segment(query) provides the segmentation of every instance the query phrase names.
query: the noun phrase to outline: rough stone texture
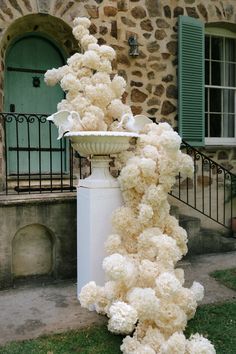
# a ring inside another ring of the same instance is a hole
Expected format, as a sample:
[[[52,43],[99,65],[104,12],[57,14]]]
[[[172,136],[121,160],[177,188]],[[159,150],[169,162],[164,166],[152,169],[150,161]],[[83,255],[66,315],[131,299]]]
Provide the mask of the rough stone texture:
[[[142,87],[143,85],[143,83],[142,82],[138,82],[131,80],[130,82],[130,86],[133,87],[133,86],[138,87]]]
[[[147,44],[147,48],[148,52],[153,53],[158,51],[160,47],[160,46],[157,41],[153,41],[155,42],[151,42]]]
[[[121,17],[121,19],[122,23],[128,26],[129,27],[135,27],[136,25],[136,23],[135,22],[131,20],[126,17]]]
[[[152,97],[154,98],[150,98],[147,102],[147,105],[150,106],[160,105],[160,101],[161,103],[160,99],[159,99],[155,97]]]
[[[169,75],[162,77],[162,81],[165,82],[169,82],[173,81],[174,76],[169,74]]]
[[[149,32],[153,31],[153,27],[152,23],[150,19],[146,19],[146,20],[141,21],[140,25],[141,29]]]
[[[145,0],[145,2],[149,17],[156,17],[161,15],[161,5],[160,0]]]
[[[132,75],[136,76],[141,77],[143,76],[141,71],[134,71],[133,70]]]
[[[171,18],[171,10],[170,6],[166,5],[165,7],[164,5],[164,14],[166,18]]]
[[[167,38],[167,35],[165,31],[166,30],[161,29],[163,30],[156,30],[155,33],[155,38],[159,40],[161,40],[165,38],[166,36]]]
[[[184,14],[184,10],[183,7],[177,6],[174,10],[174,17],[178,17],[179,15],[183,15]]]
[[[97,6],[85,5],[85,9],[86,9],[89,16],[89,17],[94,19],[99,17],[99,11]]]
[[[156,23],[157,25],[157,27],[162,28],[169,28],[170,26],[168,22],[166,20],[162,19],[157,19]]]
[[[136,6],[138,7],[134,7],[131,11],[132,16],[136,19],[142,19],[146,17],[146,12],[144,8],[140,6]]]
[[[169,85],[166,90],[166,96],[169,98],[177,98],[178,96],[178,91],[176,86],[174,85]]]
[[[159,97],[162,96],[165,90],[164,86],[161,84],[157,85],[155,88],[154,95],[159,96]]]
[[[207,22],[208,19],[208,14],[205,6],[201,3],[197,6],[197,7],[200,13]]]
[[[165,115],[165,116],[170,114],[175,111],[176,111],[176,107],[170,102],[171,101],[165,100],[163,103],[161,111],[161,114]]]
[[[112,6],[105,6],[104,9],[104,15],[110,17],[110,16],[114,16],[116,15],[118,10],[116,10],[118,9]]]
[[[170,53],[170,54],[175,55],[176,55],[177,51],[177,42],[175,41],[172,41],[168,42],[166,46],[167,46],[167,48]]]
[[[131,98],[133,102],[139,102],[141,103],[145,101],[148,96],[148,95],[141,91],[137,89],[132,89],[131,94]]]
[[[118,0],[117,3],[118,12],[119,11],[127,11],[128,9],[128,1],[126,0]]]
[[[186,7],[186,9],[188,16],[196,18],[199,18],[199,16],[196,10],[196,8],[192,7]]]
[[[142,107],[140,106],[133,106],[132,104],[131,108],[133,115],[141,114],[142,112]]]

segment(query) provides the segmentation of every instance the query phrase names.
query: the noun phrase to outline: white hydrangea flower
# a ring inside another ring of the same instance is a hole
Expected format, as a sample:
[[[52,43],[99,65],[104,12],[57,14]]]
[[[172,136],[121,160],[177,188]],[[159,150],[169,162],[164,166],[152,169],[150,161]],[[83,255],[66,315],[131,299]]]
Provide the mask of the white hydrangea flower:
[[[95,282],[93,281],[91,281],[83,287],[79,295],[79,299],[81,306],[87,308],[91,310],[94,308],[90,307],[95,304],[97,295],[98,293],[98,288]]]
[[[147,145],[142,149],[142,153],[144,157],[149,158],[150,158],[156,162],[157,162],[159,156],[159,152],[158,152],[157,148],[151,145]]]
[[[106,45],[101,45],[99,49],[99,54],[100,52],[101,57],[109,61],[111,61],[115,58],[116,54],[115,50],[111,47]]]
[[[186,342],[187,342],[185,337],[182,333],[178,332],[175,333],[169,337],[167,341],[163,343],[160,349],[160,354],[185,354],[186,346]]]
[[[84,66],[85,66],[91,69],[96,70],[97,70],[100,60],[100,58],[96,52],[91,50],[89,50],[84,53],[82,61]]]
[[[89,28],[90,24],[91,26],[91,21],[86,17],[78,17],[73,20],[73,25],[76,26],[80,25],[84,27],[85,28]]]
[[[142,203],[140,203],[138,209],[139,207],[139,213],[138,218],[141,224],[148,224],[152,218],[154,213],[152,207],[146,204]]]
[[[134,264],[130,262],[128,258],[117,253],[115,253],[111,255],[104,258],[103,263],[103,268],[108,278],[112,280],[120,280],[129,282],[130,281],[135,277],[136,272]]]
[[[115,94],[115,97],[119,98],[120,97],[121,97],[125,90],[126,85],[126,81],[123,78],[123,77],[116,75],[113,79],[111,83],[111,88]]]
[[[133,354],[137,353],[137,351],[141,343],[136,339],[129,336],[128,336],[123,339],[123,342],[120,348],[123,353],[126,354]]]
[[[60,80],[60,77],[58,75],[58,69],[52,68],[54,69],[47,70],[44,76],[44,80],[47,85],[49,86],[53,86],[57,84]]]
[[[181,284],[174,274],[169,272],[164,272],[158,276],[156,280],[156,286],[155,290],[158,297],[167,298],[174,295],[181,287]]]
[[[122,190],[130,189],[135,187],[141,182],[140,177],[140,171],[137,165],[126,165],[122,170],[118,179]]]
[[[110,61],[105,59],[104,60],[100,60],[100,62],[98,68],[99,71],[104,72],[109,74],[112,73],[112,66]]]
[[[85,27],[81,25],[78,25],[73,28],[72,32],[75,38],[79,41],[81,41],[84,37],[89,35],[89,30],[85,28]]]
[[[204,337],[197,333],[193,335],[192,335],[187,343],[187,348],[186,353],[189,354],[216,354],[215,348],[214,347],[208,339]]]
[[[77,80],[76,76],[71,73],[69,73],[62,78],[61,82],[61,86],[64,91],[68,91],[69,90],[73,91],[78,92],[81,90],[82,90],[82,86],[79,80]]]
[[[67,59],[67,63],[69,67],[70,67],[73,72],[77,74],[80,69],[82,68],[83,62],[83,54],[79,53],[76,53]]]
[[[202,301],[202,300],[204,296],[204,287],[198,282],[194,281],[190,289],[193,294],[195,300],[198,302]]]
[[[80,40],[80,42],[82,46],[86,51],[88,47],[91,44],[95,44],[97,43],[97,39],[93,36],[88,34],[85,34],[85,36],[84,34]]]
[[[108,314],[110,318],[108,322],[108,328],[111,332],[116,333],[127,334],[132,332],[136,323],[138,318],[137,311],[130,305],[126,303],[121,301],[116,301],[118,302],[113,303],[109,309]]]
[[[100,84],[100,83],[109,85],[110,84],[111,84],[110,76],[106,73],[102,72],[98,72],[94,74],[91,80],[92,80],[92,83],[96,85],[96,84]]]
[[[113,235],[109,235],[105,243],[105,248],[106,252],[110,255],[114,253],[118,253],[123,255],[125,252],[125,250],[123,246],[122,245],[122,240],[120,236],[121,235],[115,234],[111,234]]]
[[[123,114],[131,112],[131,108],[124,104],[123,104],[121,100],[117,98],[113,99],[112,99],[108,107],[107,108],[107,113],[115,119],[116,119],[120,120],[123,115]]]
[[[143,344],[147,344],[151,346],[155,351],[155,353],[159,353],[160,348],[165,341],[165,337],[164,336],[160,331],[159,329],[149,326],[146,331],[145,335],[141,342]]]
[[[155,319],[156,325],[165,333],[170,335],[177,331],[182,331],[185,329],[187,322],[187,317],[185,313],[179,306],[174,303],[167,301],[162,300],[160,303],[159,310],[156,314]]]
[[[139,275],[138,280],[138,284],[143,287],[149,287],[154,288],[155,286],[155,281],[160,272],[160,269],[156,263],[156,262],[149,261],[148,259],[144,259],[140,261],[138,274]]]
[[[156,297],[155,292],[153,289],[149,288],[133,288],[127,295],[127,299],[130,304],[137,310],[139,320],[150,320],[154,319],[159,311],[160,302],[158,298]]]

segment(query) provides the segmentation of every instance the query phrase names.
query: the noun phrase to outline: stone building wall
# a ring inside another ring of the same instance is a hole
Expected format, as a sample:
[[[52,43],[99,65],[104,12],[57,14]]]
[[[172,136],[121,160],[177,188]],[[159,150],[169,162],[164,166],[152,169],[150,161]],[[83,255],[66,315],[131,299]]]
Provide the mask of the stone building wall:
[[[90,30],[98,39],[98,43],[111,45],[116,51],[117,57],[113,64],[114,72],[117,72],[127,80],[127,88],[123,98],[126,103],[131,105],[134,114],[143,113],[156,120],[169,122],[173,127],[177,128],[177,70],[178,66],[177,57],[177,19],[179,15],[186,15],[197,18],[205,23],[223,22],[236,23],[236,0],[230,0],[91,0],[0,0],[0,110],[3,111],[4,89],[4,70],[6,50],[17,36],[30,32],[44,32],[53,38],[69,56],[78,49],[71,32],[72,20],[78,16],[85,16],[91,19],[92,24]],[[3,278],[7,281],[12,278],[10,260],[11,254],[11,242],[13,237],[18,231],[19,227],[26,227],[29,223],[29,215],[26,208],[25,220],[21,219],[21,225],[16,226],[11,235],[8,227],[9,221],[7,211],[11,209],[2,204],[0,212],[5,213],[5,221],[6,229],[0,231],[0,238],[5,240],[0,247],[0,253],[5,256]],[[231,147],[206,149],[209,156],[236,173],[236,150]],[[0,191],[4,180],[4,135],[3,122],[0,121]],[[31,224],[44,225],[51,230],[55,225],[47,221],[39,215],[41,209],[31,206]],[[128,37],[134,34],[138,39],[140,53],[138,57],[129,57]],[[54,206],[51,211],[55,221],[61,214],[59,208],[54,214]],[[58,272],[63,272],[67,259],[67,255],[63,260],[63,265]],[[72,248],[68,251],[68,259],[73,252]],[[74,263],[67,272],[70,273],[74,268]],[[75,245],[75,229],[72,241]],[[22,213],[25,205],[21,204]],[[72,220],[73,226],[76,220]]]
[[[77,48],[70,31],[73,19],[77,16],[88,16],[92,22],[90,30],[97,37],[100,44],[105,43],[113,46],[117,53],[117,58],[114,62],[114,69],[127,80],[127,89],[123,99],[131,105],[134,114],[143,113],[159,121],[167,121],[175,127],[177,126],[177,78],[176,74],[177,68],[177,15],[187,15],[198,19],[206,23],[217,22],[223,22],[236,23],[236,0],[100,0],[70,0],[66,1],[58,0],[1,0],[0,5],[0,63],[1,67],[0,78],[0,109],[2,110],[4,91],[4,61],[6,50],[12,39],[21,33],[32,31],[45,31],[56,39],[69,55]],[[230,168],[235,168],[235,152],[231,149],[212,149],[209,155]],[[140,55],[136,57],[129,57],[128,37],[132,34],[136,35],[139,43]],[[0,134],[0,177],[4,172],[3,149],[4,131],[1,125]],[[230,158],[232,163],[227,162]]]

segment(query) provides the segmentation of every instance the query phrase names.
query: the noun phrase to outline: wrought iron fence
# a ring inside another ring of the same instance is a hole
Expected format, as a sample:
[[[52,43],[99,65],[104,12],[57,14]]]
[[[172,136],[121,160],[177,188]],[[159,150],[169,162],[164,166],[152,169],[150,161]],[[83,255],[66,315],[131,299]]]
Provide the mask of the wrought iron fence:
[[[184,178],[180,173],[177,177],[177,182],[173,190],[170,194],[184,203],[223,226],[229,229],[232,229],[232,225],[233,217],[236,217],[236,176],[222,166],[218,164],[204,154],[185,142],[182,142],[182,151],[186,153],[192,157],[194,165],[194,173],[193,178]]]
[[[4,187],[2,193],[6,194],[25,193],[37,193],[75,191],[76,182],[76,174],[82,175],[83,158],[75,158],[74,153],[69,140],[65,139],[57,140],[57,130],[52,122],[47,121],[47,114],[41,114],[17,113],[0,113],[0,117],[3,121],[4,133],[4,160],[5,178],[3,183]]]

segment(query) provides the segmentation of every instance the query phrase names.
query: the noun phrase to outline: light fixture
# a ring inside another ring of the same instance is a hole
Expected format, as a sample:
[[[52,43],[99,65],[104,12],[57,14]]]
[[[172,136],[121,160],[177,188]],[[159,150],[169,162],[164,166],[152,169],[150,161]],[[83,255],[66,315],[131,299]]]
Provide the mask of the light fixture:
[[[131,56],[137,56],[139,55],[139,51],[138,46],[137,37],[133,35],[130,35],[128,39],[128,43],[130,47],[129,54]]]

